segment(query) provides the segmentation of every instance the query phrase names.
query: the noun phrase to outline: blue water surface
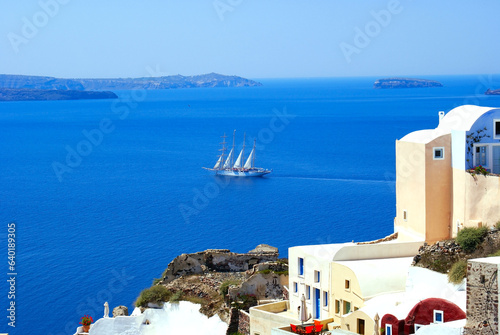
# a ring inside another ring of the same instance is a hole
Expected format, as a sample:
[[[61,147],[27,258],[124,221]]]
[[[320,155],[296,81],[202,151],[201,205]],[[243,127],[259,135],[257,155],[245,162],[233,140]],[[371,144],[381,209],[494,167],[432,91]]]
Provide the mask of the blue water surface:
[[[437,127],[438,113],[466,103],[500,107],[500,97],[482,95],[497,76],[434,77],[446,86],[439,88],[377,90],[372,89],[375,78],[302,79],[262,79],[263,86],[247,88],[182,89],[139,92],[119,91],[120,100],[4,102],[0,105],[0,223],[4,228],[0,240],[4,254],[3,271],[7,278],[7,224],[16,223],[16,328],[7,326],[8,288],[5,280],[0,294],[3,313],[0,331],[12,334],[73,334],[83,313],[102,318],[104,301],[108,301],[112,308],[123,303],[131,309],[137,295],[162,273],[172,259],[180,254],[218,247],[244,253],[262,242],[278,247],[283,258],[290,246],[376,239],[392,233],[395,213],[395,141],[411,131]],[[214,166],[220,147],[220,136],[225,133],[230,144],[234,128],[239,149],[245,132],[247,148],[256,138],[258,166],[274,170],[265,178],[229,179],[214,176],[201,168]],[[78,160],[73,151],[82,153]]]

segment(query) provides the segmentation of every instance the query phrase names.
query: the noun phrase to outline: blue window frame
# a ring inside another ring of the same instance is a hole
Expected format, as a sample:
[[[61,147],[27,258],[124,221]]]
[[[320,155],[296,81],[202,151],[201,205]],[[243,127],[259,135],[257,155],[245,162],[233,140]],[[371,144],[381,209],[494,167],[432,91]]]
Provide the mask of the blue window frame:
[[[305,275],[304,274],[304,260],[303,258],[299,258],[298,261],[298,271],[299,269],[298,274],[301,276]]]

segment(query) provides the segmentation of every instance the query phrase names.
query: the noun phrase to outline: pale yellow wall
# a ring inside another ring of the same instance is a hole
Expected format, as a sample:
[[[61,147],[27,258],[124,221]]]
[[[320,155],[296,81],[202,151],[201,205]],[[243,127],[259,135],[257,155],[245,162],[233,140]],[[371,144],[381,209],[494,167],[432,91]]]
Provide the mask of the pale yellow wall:
[[[400,141],[396,141],[396,208],[395,229],[398,233],[398,239],[405,241],[419,239],[424,240],[425,236],[425,214],[426,210],[425,193],[425,144]],[[407,210],[407,221],[403,220],[403,210]]]
[[[479,223],[483,226],[494,226],[500,219],[500,177],[491,175],[485,176],[480,175],[472,176],[469,172],[454,169],[453,173],[455,186],[453,216],[453,232],[456,237],[457,230],[457,221],[460,221],[460,227],[477,227]],[[462,185],[459,190],[458,185]]]
[[[297,320],[290,315],[285,314],[279,312],[283,312],[286,309],[287,305],[286,301],[279,302],[263,305],[250,308],[250,335],[258,334],[263,335],[271,335],[271,328],[282,327],[288,325],[292,323],[297,323]]]
[[[362,311],[356,311],[342,318],[341,324],[341,328],[347,330],[354,332],[359,334],[358,329],[358,319],[364,320],[365,326],[365,330],[364,334],[371,335],[374,333],[374,329],[375,323],[371,316],[368,315]]]
[[[351,269],[343,265],[336,263],[332,263],[331,270],[332,285],[331,304],[332,315],[337,323],[344,312],[343,307],[343,301],[347,301],[351,303],[351,311],[354,311],[355,307],[360,308],[364,306],[364,301],[359,283],[355,274]],[[341,301],[341,308],[339,314],[335,314],[335,300]],[[345,289],[345,280],[350,280],[350,289]]]
[[[451,232],[452,205],[453,182],[451,164],[451,134],[446,134],[435,139],[427,144],[425,153],[426,159],[425,170],[425,238],[426,242],[434,242],[450,238]],[[444,159],[440,160],[433,159],[435,147],[444,147]]]

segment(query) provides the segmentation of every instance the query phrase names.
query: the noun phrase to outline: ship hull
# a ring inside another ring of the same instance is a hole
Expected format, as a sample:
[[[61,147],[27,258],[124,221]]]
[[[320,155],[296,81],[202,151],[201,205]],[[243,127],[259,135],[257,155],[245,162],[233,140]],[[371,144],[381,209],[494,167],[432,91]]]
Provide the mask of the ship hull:
[[[215,170],[216,175],[228,176],[241,177],[260,177],[267,174],[271,172],[270,170],[261,169],[245,170],[224,169],[222,170]]]

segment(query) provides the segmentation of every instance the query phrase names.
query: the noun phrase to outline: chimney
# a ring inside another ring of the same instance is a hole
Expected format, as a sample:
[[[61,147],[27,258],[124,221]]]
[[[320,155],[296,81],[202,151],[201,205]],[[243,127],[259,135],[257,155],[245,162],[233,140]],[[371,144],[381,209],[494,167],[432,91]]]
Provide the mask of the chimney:
[[[445,115],[444,111],[440,111],[439,113],[438,111],[439,119],[439,124]]]

